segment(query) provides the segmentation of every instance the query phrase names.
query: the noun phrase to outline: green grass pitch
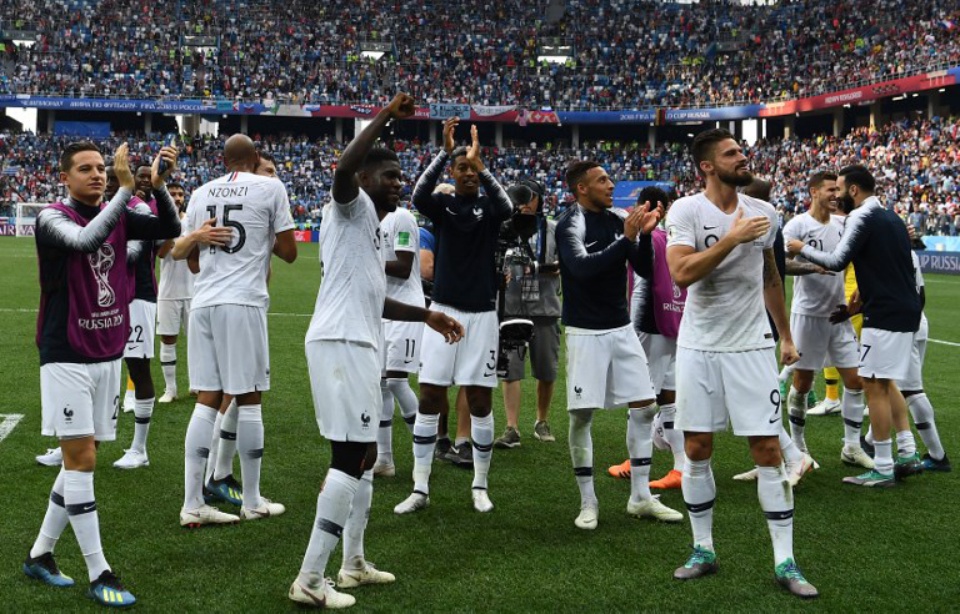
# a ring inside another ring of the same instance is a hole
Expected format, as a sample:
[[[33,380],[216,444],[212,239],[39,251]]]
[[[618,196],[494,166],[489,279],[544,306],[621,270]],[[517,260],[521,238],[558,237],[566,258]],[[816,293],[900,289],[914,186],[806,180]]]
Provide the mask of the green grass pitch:
[[[839,483],[851,470],[838,462],[843,423],[839,417],[811,418],[806,431],[810,449],[822,466],[796,488],[795,550],[799,564],[823,594],[816,603],[800,603],[773,584],[771,546],[753,484],[734,483],[730,476],[751,466],[746,443],[727,434],[718,438],[714,468],[718,489],[714,534],[722,571],[717,576],[683,585],[671,579],[672,570],[686,559],[691,538],[689,524],[665,525],[631,519],[625,513],[629,483],[608,478],[605,468],[626,458],[624,411],[600,412],[594,426],[596,481],[601,508],[600,527],[589,534],[573,527],[580,503],[567,449],[562,378],[550,414],[558,442],[543,445],[532,438],[533,388],[525,381],[520,449],[495,452],[490,482],[495,512],[481,516],[470,507],[470,473],[446,464],[434,464],[430,509],[400,518],[391,509],[410,492],[411,443],[403,421],[394,421],[398,477],[377,481],[367,539],[367,558],[398,576],[397,584],[356,590],[358,612],[481,611],[519,612],[596,611],[950,611],[960,607],[956,511],[960,496],[960,473],[923,475],[889,491],[859,490]],[[109,561],[138,599],[143,612],[283,612],[294,608],[285,595],[299,568],[315,512],[316,496],[330,456],[315,422],[302,343],[318,288],[319,268],[316,245],[303,245],[295,265],[274,262],[270,327],[273,388],[264,398],[266,441],[262,485],[264,494],[288,506],[283,517],[237,526],[187,532],[177,525],[183,486],[183,439],[193,402],[188,399],[156,409],[150,435],[150,468],[125,473],[111,466],[132,437],[133,414],[122,414],[117,441],[100,448],[96,485],[104,548]],[[56,470],[35,465],[34,456],[54,443],[40,436],[38,356],[34,341],[38,289],[34,243],[27,239],[0,240],[0,260],[5,261],[0,306],[5,331],[0,337],[0,372],[6,375],[0,413],[26,416],[0,444],[0,496],[4,509],[0,526],[0,609],[12,612],[94,611],[97,607],[83,597],[87,573],[71,530],[66,531],[56,551],[62,569],[79,581],[73,589],[53,589],[26,578],[19,567],[39,528]],[[960,346],[930,343],[924,377],[947,451],[960,461],[960,418],[956,390]],[[932,338],[960,343],[960,277],[930,275],[927,280],[927,310]],[[669,456],[659,452],[654,459],[654,478],[671,468]],[[180,390],[187,389],[184,339],[179,350]],[[498,436],[504,424],[501,396],[494,394]],[[663,494],[666,504],[683,509],[679,491]],[[327,571],[335,576],[340,560],[337,550]],[[159,393],[163,383],[156,360],[153,371]]]

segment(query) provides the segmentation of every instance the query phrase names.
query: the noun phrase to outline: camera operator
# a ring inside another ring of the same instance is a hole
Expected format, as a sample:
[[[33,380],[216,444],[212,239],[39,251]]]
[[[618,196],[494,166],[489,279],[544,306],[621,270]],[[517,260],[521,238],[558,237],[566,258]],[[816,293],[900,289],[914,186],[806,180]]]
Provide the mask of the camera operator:
[[[537,382],[537,415],[533,434],[541,442],[552,442],[556,439],[551,433],[547,420],[558,371],[560,340],[559,318],[561,314],[559,266],[555,236],[556,222],[547,219],[543,212],[544,189],[537,181],[525,180],[507,190],[515,208],[515,215],[501,230],[501,245],[514,245],[504,254],[505,282],[502,319],[523,318],[533,322],[533,336],[529,343],[501,350],[505,358],[505,372],[502,385],[507,424],[504,434],[494,442],[497,448],[512,448],[520,446],[519,417],[521,398],[521,382],[525,376],[525,358],[529,347],[531,370]]]

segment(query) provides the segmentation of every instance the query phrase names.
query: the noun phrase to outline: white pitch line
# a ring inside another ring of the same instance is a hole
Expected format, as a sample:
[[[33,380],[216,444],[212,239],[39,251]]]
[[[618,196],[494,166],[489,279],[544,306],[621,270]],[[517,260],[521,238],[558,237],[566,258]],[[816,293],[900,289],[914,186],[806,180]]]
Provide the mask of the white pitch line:
[[[936,339],[928,339],[930,342],[949,346],[954,347],[960,347],[960,343],[943,340]]]
[[[4,419],[0,423],[0,442],[2,442],[13,430],[23,418],[24,414],[0,414],[0,419]]]

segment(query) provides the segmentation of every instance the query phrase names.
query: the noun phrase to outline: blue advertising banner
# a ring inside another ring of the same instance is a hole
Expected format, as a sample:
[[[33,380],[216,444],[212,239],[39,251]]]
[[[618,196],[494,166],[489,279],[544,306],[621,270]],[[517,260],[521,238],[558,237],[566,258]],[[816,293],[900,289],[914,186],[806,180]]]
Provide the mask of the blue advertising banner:
[[[918,251],[917,253],[923,273],[940,273],[956,275],[960,275],[960,252],[930,251]]]
[[[109,122],[91,122],[69,121],[59,121],[55,121],[54,134],[60,136],[84,137],[89,138],[109,138],[111,130]]]
[[[467,104],[441,104],[433,103],[429,105],[429,117],[432,119],[446,119],[454,117],[459,117],[463,119],[469,119],[471,115],[471,106]]]

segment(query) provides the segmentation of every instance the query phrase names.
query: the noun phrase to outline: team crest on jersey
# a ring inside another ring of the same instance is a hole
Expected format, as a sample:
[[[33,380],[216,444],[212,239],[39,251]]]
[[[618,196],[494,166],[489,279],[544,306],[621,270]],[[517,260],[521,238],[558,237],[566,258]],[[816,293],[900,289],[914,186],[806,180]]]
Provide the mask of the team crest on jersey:
[[[476,217],[478,221],[483,219],[484,212],[483,211],[482,207],[476,206],[472,210],[475,217]]]
[[[369,429],[369,426],[372,419],[368,412],[364,411],[361,415],[360,419],[362,424],[362,429],[366,430]]]
[[[109,274],[115,264],[116,258],[114,248],[108,243],[103,243],[97,252],[92,253],[87,256],[90,266],[95,277],[98,288],[98,305],[103,308],[112,306],[116,300],[116,294],[109,282]]]

